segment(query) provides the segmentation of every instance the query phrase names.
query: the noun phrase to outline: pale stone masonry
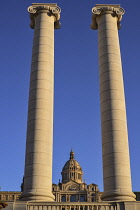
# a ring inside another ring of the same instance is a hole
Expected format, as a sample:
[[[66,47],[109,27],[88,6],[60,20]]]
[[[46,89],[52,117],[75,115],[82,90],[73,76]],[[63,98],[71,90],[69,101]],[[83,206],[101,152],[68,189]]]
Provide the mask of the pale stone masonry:
[[[118,35],[118,30],[120,27],[120,23],[124,10],[118,5],[97,5],[92,9],[93,15],[92,29],[98,29],[99,37],[99,54],[100,76],[101,104],[102,129],[103,149],[104,190],[103,197],[101,192],[99,192],[98,186],[93,183],[89,185],[82,182],[82,178],[83,172],[81,167],[74,157],[74,152],[70,151],[70,158],[65,164],[62,170],[62,181],[57,184],[52,184],[52,161],[53,117],[53,100],[54,66],[54,28],[59,28],[60,8],[55,4],[46,4],[33,4],[28,9],[31,20],[31,28],[34,28],[34,36],[32,62],[29,99],[28,118],[27,132],[26,155],[24,181],[22,186],[23,192],[0,192],[0,200],[7,202],[8,206],[1,202],[0,209],[6,207],[6,210],[140,210],[140,192],[135,192],[137,201],[135,201],[135,196],[132,192],[131,185],[127,131],[123,82]]]
[[[131,182],[129,153],[128,142],[127,124],[126,117],[126,111],[124,93],[124,89],[122,71],[122,66],[121,61],[119,41],[118,34],[118,29],[120,29],[120,22],[124,13],[124,9],[119,6],[121,5],[98,5],[92,9],[93,16],[92,17],[92,29],[98,29],[98,44],[99,58],[100,92],[101,116],[102,140],[103,169],[104,188],[104,192],[102,198],[105,201],[135,201],[135,196],[132,192]]]
[[[23,192],[21,195],[20,199],[24,201],[54,201],[54,197],[52,193],[52,156],[53,134],[53,112],[54,84],[54,28],[59,28],[60,26],[59,20],[60,16],[60,8],[55,4],[49,4],[33,3],[28,9],[30,16],[31,22],[30,26],[34,29],[34,35],[32,55],[31,73],[30,82],[28,113],[27,133],[26,146],[25,170],[24,175]]]

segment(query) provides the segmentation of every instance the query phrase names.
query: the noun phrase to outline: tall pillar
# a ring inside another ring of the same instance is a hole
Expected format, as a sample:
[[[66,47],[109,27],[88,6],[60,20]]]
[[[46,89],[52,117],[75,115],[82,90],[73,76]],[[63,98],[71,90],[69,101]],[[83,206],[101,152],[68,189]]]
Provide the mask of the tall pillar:
[[[100,88],[100,94],[101,116],[102,140],[102,146],[103,168],[104,192],[102,198],[105,201],[115,201],[119,200],[122,201],[135,201],[135,196],[132,191],[131,183],[130,166],[127,129],[126,112],[124,93],[124,89],[122,71],[122,66],[121,61],[119,41],[118,34],[118,29],[120,29],[120,22],[125,10],[118,5],[96,5],[92,10],[93,15],[91,29],[98,29],[98,40],[99,62]]]
[[[34,30],[34,35],[32,55],[29,98],[27,131],[26,148],[25,166],[24,177],[23,192],[20,198],[21,200],[30,201],[54,201],[54,197],[52,193],[52,156],[53,134],[53,108],[54,86],[54,28],[59,28],[60,26],[59,20],[60,16],[60,8],[55,4],[39,4],[33,3],[28,9],[30,16],[31,21],[30,25]]]

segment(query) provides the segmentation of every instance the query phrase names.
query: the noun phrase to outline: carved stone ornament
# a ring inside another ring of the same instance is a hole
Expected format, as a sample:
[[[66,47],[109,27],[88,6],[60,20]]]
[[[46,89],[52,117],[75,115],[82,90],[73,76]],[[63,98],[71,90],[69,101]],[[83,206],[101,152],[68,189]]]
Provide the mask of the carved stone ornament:
[[[118,24],[118,29],[120,29],[120,22],[122,18],[122,16],[125,12],[125,10],[123,8],[119,7],[118,8],[110,6],[105,6],[107,7],[93,7],[92,10],[93,15],[92,17],[92,21],[91,28],[95,30],[98,29],[98,25],[96,19],[97,16],[103,13],[108,12],[112,12],[112,14],[116,14],[114,15],[118,17],[117,26]]]
[[[30,26],[33,30],[34,29],[35,23],[35,17],[40,13],[45,12],[50,16],[54,15],[52,16],[56,17],[54,19],[54,28],[56,29],[60,28],[60,21],[59,23],[61,9],[59,9],[61,8],[57,6],[41,5],[31,5],[33,6],[29,6],[27,10],[30,14],[30,21],[31,19]]]
[[[8,207],[8,204],[3,202],[0,202],[0,209],[5,208],[7,205]]]

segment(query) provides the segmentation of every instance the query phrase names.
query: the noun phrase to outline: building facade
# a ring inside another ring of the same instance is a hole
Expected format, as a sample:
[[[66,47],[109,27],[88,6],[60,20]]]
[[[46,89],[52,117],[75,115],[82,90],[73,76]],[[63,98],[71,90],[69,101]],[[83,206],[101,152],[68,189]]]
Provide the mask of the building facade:
[[[83,173],[82,168],[78,162],[76,161],[75,156],[73,151],[71,151],[70,154],[69,160],[65,163],[61,173],[62,177],[62,180],[57,184],[52,183],[52,192],[55,198],[55,201],[64,203],[65,201],[66,203],[73,202],[88,202],[86,203],[94,202],[98,202],[102,201],[101,197],[103,193],[99,191],[98,185],[93,183],[89,184],[86,184],[83,180]],[[21,191],[4,191],[0,191],[0,200],[6,202],[14,201],[18,201],[22,192],[20,192],[23,190],[21,186]],[[140,192],[134,192],[137,201],[140,201]]]
[[[75,152],[71,151],[70,154],[69,160],[65,163],[61,173],[62,177],[62,181],[57,184],[52,183],[52,192],[55,197],[55,201],[58,202],[96,202],[101,201],[101,194],[99,191],[98,185],[97,185],[93,183],[88,185],[84,182],[83,181],[83,173],[82,168],[79,163],[75,160],[74,153]],[[7,201],[14,201],[19,200],[20,196],[22,192],[14,192],[10,191],[6,192],[7,191],[1,191],[0,194],[0,200]],[[23,191],[23,189],[21,186],[21,191]],[[23,186],[23,185],[24,184],[20,185]]]
[[[58,185],[54,184],[52,186],[52,190],[55,197],[55,201],[60,202],[92,202],[96,201],[96,202],[100,200],[99,193],[98,185],[94,184],[94,183],[87,185],[87,184],[83,182],[83,172],[81,167],[79,163],[75,160],[74,153],[75,152],[71,151],[69,160],[66,162],[63,168],[61,173],[62,177],[62,183],[61,181]]]

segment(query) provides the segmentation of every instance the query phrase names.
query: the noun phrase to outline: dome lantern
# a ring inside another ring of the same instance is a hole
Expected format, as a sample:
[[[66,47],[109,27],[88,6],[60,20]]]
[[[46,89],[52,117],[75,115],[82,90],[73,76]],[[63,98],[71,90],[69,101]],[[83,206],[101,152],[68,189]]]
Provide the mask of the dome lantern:
[[[74,153],[71,149],[70,156],[70,160],[74,160],[75,158],[74,157]]]

